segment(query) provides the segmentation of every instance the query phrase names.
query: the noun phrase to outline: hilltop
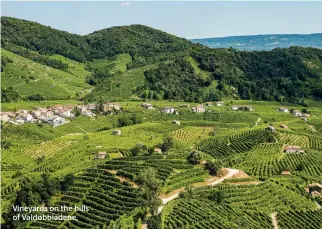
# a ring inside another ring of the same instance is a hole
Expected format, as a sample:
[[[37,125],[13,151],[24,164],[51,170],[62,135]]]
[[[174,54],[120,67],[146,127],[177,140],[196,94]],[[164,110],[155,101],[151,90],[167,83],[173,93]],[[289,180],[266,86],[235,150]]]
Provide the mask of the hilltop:
[[[88,101],[130,99],[150,99],[161,100],[166,99],[196,102],[219,100],[225,98],[263,100],[300,103],[302,98],[313,98],[320,99],[322,95],[322,49],[294,47],[264,51],[245,52],[232,49],[212,49],[202,45],[193,43],[185,39],[142,25],[121,26],[100,30],[84,36],[77,35],[55,29],[33,22],[7,17],[2,17],[2,33],[1,44],[5,50],[2,62],[3,82],[8,82],[3,85],[3,95],[4,101],[28,100],[28,98],[47,99],[64,99],[75,98]],[[16,59],[20,56],[25,58],[24,62],[28,60],[31,66],[44,66],[49,69],[53,68],[59,77],[48,75],[47,80],[62,82],[66,80],[71,83],[67,83],[61,91],[47,97],[36,95],[37,89],[34,79],[41,79],[45,77],[43,73],[30,68],[29,73],[22,73],[17,65]],[[28,86],[32,89],[25,91],[21,90],[21,85],[25,85],[26,77],[30,78]]]

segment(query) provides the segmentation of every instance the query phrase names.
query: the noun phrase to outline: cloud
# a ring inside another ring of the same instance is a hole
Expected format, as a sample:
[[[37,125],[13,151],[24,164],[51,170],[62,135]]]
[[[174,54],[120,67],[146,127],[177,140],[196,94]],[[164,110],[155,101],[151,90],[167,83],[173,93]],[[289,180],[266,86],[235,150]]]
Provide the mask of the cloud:
[[[119,4],[123,7],[126,7],[130,5],[132,3],[128,2],[122,2]]]

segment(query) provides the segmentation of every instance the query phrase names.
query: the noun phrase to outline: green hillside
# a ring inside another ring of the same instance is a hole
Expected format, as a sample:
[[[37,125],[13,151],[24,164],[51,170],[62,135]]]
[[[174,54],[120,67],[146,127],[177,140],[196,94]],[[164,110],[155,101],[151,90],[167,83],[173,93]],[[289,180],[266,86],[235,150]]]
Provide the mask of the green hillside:
[[[321,99],[322,95],[322,50],[311,48],[293,47],[268,51],[256,51],[248,52],[231,49],[212,49],[146,26],[140,25],[121,26],[100,30],[84,36],[77,35],[53,29],[34,22],[7,17],[2,17],[2,34],[1,43],[3,48],[48,66],[53,66],[79,77],[86,77],[86,82],[98,88],[91,99],[96,101],[99,97],[110,98],[127,98],[138,97],[145,98],[181,100],[197,102],[227,98],[232,98],[301,103],[303,98],[310,98]],[[76,88],[60,86],[63,95],[49,96],[49,98],[65,98],[69,96],[75,96],[76,91],[81,91]],[[135,79],[130,87],[125,81],[129,74],[131,80]],[[4,82],[11,81],[10,75],[4,74]],[[8,61],[3,59],[2,66],[6,65]],[[154,65],[155,69],[149,69],[149,65]],[[49,82],[44,82],[44,85],[50,86]],[[139,76],[132,76],[137,71]],[[144,67],[143,73],[138,69]]]

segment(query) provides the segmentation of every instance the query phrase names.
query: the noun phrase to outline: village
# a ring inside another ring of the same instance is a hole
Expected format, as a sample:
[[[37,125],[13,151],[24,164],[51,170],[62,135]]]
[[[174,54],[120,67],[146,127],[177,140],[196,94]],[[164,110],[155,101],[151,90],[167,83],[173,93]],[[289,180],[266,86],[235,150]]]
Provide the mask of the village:
[[[68,123],[68,119],[72,119],[81,114],[82,115],[90,117],[96,116],[97,110],[97,104],[91,103],[93,104],[81,105],[56,105],[51,107],[43,108],[38,108],[34,110],[21,110],[17,112],[1,112],[1,122],[8,122],[17,125],[21,125],[27,123],[33,123],[37,124],[42,123],[47,123],[53,126],[53,127],[57,127]],[[111,114],[115,111],[121,110],[121,105],[114,103],[103,103],[103,112],[109,113]]]

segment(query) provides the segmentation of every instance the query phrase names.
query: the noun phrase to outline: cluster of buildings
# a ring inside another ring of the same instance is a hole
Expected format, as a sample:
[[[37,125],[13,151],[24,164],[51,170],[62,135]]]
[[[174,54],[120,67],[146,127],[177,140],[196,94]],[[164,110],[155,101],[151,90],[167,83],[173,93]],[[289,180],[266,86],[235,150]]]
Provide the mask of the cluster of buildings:
[[[311,115],[304,113],[300,112],[302,111],[296,110],[292,110],[291,114],[292,112],[292,116],[293,115],[297,117],[299,117],[306,122],[308,121],[308,117]],[[289,113],[290,112],[288,108],[284,107],[280,107],[278,110],[281,112],[285,113]]]
[[[9,122],[14,124],[19,125],[26,123],[47,123],[55,127],[65,124],[68,122],[66,118],[75,118],[75,111],[77,110],[83,115],[91,117],[96,115],[93,111],[97,109],[97,104],[88,104],[86,105],[56,105],[51,107],[43,108],[38,108],[35,110],[21,110],[17,112],[1,112],[0,117],[1,121],[5,122]],[[104,112],[112,113],[113,112],[121,109],[120,105],[113,103],[103,103],[104,108]]]

